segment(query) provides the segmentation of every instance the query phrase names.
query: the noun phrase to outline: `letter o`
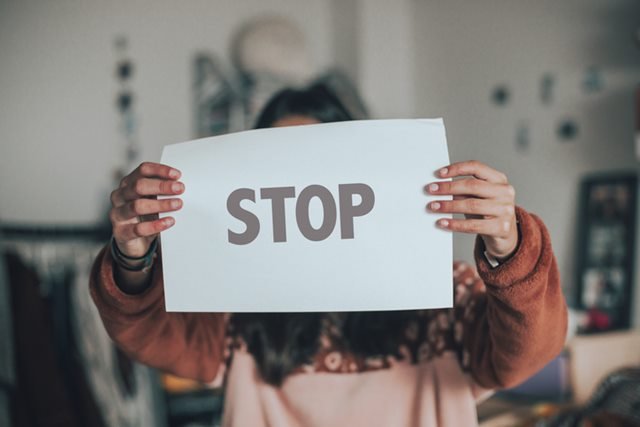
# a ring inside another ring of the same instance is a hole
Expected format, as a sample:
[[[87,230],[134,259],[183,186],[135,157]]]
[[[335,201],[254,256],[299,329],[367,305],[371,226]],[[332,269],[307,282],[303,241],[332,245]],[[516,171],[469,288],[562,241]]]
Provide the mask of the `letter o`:
[[[326,187],[319,185],[310,185],[299,194],[296,205],[296,218],[299,230],[308,240],[315,241],[321,241],[330,236],[336,226],[337,216],[337,210],[336,203],[331,193]],[[323,209],[323,220],[321,226],[317,229],[313,228],[310,221],[309,209],[311,198],[318,197],[322,203]]]

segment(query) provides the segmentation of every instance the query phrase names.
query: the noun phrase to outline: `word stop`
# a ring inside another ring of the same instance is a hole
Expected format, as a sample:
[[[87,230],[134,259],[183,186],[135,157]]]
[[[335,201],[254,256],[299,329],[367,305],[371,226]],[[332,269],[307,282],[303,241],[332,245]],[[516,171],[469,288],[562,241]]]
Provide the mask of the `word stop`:
[[[338,191],[339,210],[332,194],[326,187],[319,185],[311,185],[303,189],[297,197],[295,212],[298,228],[304,237],[312,241],[322,241],[331,235],[335,228],[339,214],[341,235],[341,239],[354,239],[354,217],[367,215],[373,208],[375,201],[375,196],[371,187],[363,183],[339,184]],[[246,245],[255,240],[260,231],[260,221],[255,214],[241,207],[240,203],[244,200],[256,201],[256,195],[254,190],[247,188],[241,188],[232,192],[227,199],[227,209],[232,216],[246,224],[246,230],[240,234],[228,229],[228,238],[230,243],[238,245]],[[260,199],[271,199],[273,232],[273,242],[286,242],[285,199],[296,197],[295,187],[273,187],[260,189]],[[310,202],[314,197],[319,199],[323,208],[323,218],[322,223],[317,229],[312,226],[309,212]],[[353,195],[358,195],[361,203],[353,205]]]

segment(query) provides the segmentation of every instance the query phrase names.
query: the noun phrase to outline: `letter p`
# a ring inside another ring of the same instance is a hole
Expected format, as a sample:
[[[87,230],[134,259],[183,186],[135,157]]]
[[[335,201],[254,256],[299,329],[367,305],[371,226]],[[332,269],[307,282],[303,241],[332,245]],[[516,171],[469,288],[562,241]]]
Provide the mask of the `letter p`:
[[[375,196],[371,187],[362,183],[356,183],[352,184],[339,184],[339,191],[340,213],[341,235],[342,239],[354,239],[354,217],[359,216],[363,216],[367,214],[373,209],[375,202]],[[353,206],[353,194],[359,195],[361,199],[360,204]]]

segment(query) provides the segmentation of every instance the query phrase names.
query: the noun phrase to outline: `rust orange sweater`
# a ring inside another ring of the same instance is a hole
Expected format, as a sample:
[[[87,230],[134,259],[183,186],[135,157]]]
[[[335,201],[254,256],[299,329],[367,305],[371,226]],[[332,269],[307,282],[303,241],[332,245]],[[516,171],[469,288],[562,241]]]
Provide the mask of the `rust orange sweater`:
[[[477,271],[464,263],[454,264],[455,305],[454,309],[418,311],[406,331],[400,358],[362,359],[340,352],[333,344],[330,321],[322,336],[322,344],[315,360],[287,378],[281,387],[276,388],[261,381],[252,357],[244,348],[232,348],[226,335],[229,313],[167,313],[164,308],[161,262],[154,268],[151,287],[141,295],[129,295],[122,292],[114,281],[112,260],[108,250],[102,250],[95,263],[90,282],[91,292],[109,334],[123,350],[142,362],[178,375],[207,382],[225,379],[226,392],[224,426],[325,426],[346,425],[433,426],[438,425],[471,426],[476,424],[475,403],[486,391],[518,384],[536,372],[562,350],[567,326],[567,312],[548,232],[540,219],[518,207],[517,212],[521,238],[517,252],[507,261],[493,269],[485,260],[482,240],[477,238],[475,250]]]

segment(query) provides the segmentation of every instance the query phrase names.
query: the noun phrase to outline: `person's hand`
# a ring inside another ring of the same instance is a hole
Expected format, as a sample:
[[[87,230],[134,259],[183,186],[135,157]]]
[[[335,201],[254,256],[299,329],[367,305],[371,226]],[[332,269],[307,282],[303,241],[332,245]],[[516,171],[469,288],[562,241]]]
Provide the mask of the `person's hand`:
[[[141,257],[148,251],[151,244],[158,234],[174,225],[175,221],[173,217],[158,218],[159,213],[169,212],[179,210],[182,206],[182,200],[176,197],[157,200],[158,195],[178,195],[184,192],[184,184],[178,181],[181,175],[180,171],[169,166],[156,163],[144,162],[128,175],[123,178],[118,188],[111,193],[111,201],[112,207],[109,214],[115,242],[122,253],[130,257]]]
[[[505,259],[514,253],[518,245],[518,235],[515,212],[515,190],[508,182],[506,175],[478,161],[465,161],[452,164],[441,169],[437,173],[438,177],[447,178],[465,177],[454,181],[432,183],[426,186],[426,191],[433,195],[452,195],[454,200],[440,200],[429,203],[427,207],[430,211],[440,213],[464,214],[466,219],[440,219],[437,223],[440,227],[456,232],[479,234],[484,241],[487,252],[495,258]]]

